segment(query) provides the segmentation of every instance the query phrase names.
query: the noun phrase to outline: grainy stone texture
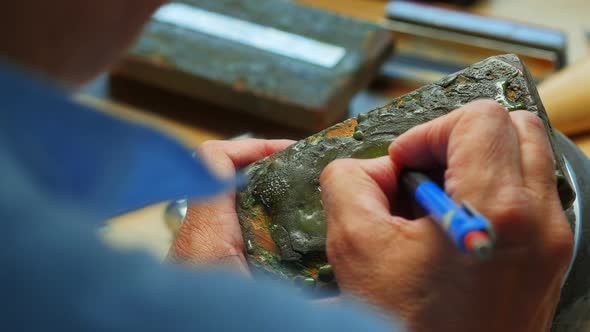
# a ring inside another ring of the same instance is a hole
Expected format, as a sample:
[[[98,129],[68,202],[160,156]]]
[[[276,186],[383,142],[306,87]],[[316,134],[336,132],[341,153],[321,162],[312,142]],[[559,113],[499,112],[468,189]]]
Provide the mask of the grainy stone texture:
[[[542,118],[553,145],[554,135],[537,92],[525,67],[515,55],[504,55],[490,58],[461,71],[394,100],[388,105],[360,115],[329,128],[261,161],[250,166],[246,171],[251,181],[237,196],[237,207],[244,236],[248,249],[248,260],[253,267],[284,279],[299,281],[310,279],[316,280],[312,287],[324,288],[334,285],[334,281],[325,282],[318,277],[319,270],[326,270],[325,241],[326,235],[325,214],[320,201],[319,176],[324,167],[333,160],[346,157],[371,158],[386,155],[388,146],[395,138],[414,126],[434,119],[477,99],[487,98],[496,100],[508,110],[527,110]],[[560,184],[560,193],[564,206],[570,204],[574,194],[569,183],[564,179]],[[564,164],[559,156],[555,173],[563,179]],[[297,282],[301,285],[312,285],[310,282]]]

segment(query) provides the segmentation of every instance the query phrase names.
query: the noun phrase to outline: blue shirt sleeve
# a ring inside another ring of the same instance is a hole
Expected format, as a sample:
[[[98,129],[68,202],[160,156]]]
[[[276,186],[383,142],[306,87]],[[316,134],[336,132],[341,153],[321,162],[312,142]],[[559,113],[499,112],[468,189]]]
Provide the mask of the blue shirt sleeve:
[[[196,271],[160,264],[144,255],[119,253],[105,246],[98,237],[95,223],[116,213],[154,202],[184,197],[201,197],[221,191],[232,183],[215,178],[200,161],[192,158],[190,151],[150,129],[122,122],[73,103],[59,91],[44,82],[32,80],[18,72],[0,65],[0,92],[2,103],[0,114],[0,283],[0,331],[242,331],[246,330],[265,331],[382,331],[391,330],[391,326],[382,318],[360,306],[344,305],[337,307],[313,305],[276,285],[257,283],[227,273]]]
[[[335,307],[328,305],[313,305],[280,286],[250,281],[230,273],[194,271],[175,266],[161,264],[144,255],[119,253],[105,246],[97,236],[96,228],[85,222],[86,213],[65,201],[57,201],[30,182],[19,165],[0,153],[0,224],[2,231],[2,248],[0,252],[0,331],[7,331],[183,331],[374,331],[392,331],[392,326],[381,317],[359,306],[345,304]]]

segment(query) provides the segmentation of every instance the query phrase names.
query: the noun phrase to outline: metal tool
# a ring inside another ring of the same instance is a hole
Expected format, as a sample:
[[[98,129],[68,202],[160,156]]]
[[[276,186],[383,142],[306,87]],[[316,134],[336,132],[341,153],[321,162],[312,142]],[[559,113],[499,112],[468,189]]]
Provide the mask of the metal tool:
[[[172,233],[175,234],[180,226],[182,225],[186,216],[188,208],[188,200],[183,199],[181,200],[173,201],[167,204],[164,214],[164,217],[166,224]]]
[[[416,82],[420,85],[443,77],[489,56],[504,53],[515,53],[526,62],[535,80],[541,80],[565,66],[567,58],[567,37],[564,32],[554,29],[503,19],[473,14],[461,11],[407,1],[396,0],[390,2],[386,8],[386,18],[380,22],[383,27],[395,33],[396,43],[396,52],[384,65],[380,76],[408,82]]]

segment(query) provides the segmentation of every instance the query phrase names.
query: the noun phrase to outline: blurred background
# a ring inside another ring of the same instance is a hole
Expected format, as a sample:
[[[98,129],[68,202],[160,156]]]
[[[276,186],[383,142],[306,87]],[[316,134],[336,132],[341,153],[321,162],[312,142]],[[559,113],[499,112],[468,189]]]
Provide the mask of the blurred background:
[[[551,1],[545,0],[462,0],[440,1],[328,0],[187,0],[171,2],[157,12],[127,56],[106,75],[84,88],[78,96],[79,100],[113,114],[159,128],[194,148],[205,140],[250,137],[301,139],[341,120],[386,104],[393,98],[496,54],[515,53],[525,62],[538,85],[541,97],[554,126],[572,139],[586,155],[590,155],[590,118],[588,114],[590,75],[590,2],[586,0]],[[113,220],[103,231],[105,238],[116,246],[147,249],[157,257],[164,258],[186,205],[162,203]]]

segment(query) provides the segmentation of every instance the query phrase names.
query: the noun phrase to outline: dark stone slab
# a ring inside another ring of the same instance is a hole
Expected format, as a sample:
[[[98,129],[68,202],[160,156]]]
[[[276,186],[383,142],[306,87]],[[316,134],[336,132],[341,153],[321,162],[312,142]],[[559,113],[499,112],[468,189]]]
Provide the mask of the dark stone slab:
[[[254,24],[345,49],[345,56],[333,67],[324,67],[295,58],[288,57],[230,40],[154,19],[146,27],[139,40],[113,72],[113,76],[133,79],[217,105],[312,133],[345,119],[349,102],[356,93],[366,87],[376,75],[381,65],[390,54],[393,43],[391,33],[372,23],[360,21],[287,0],[183,0],[170,3],[186,5],[192,8]],[[244,32],[243,39],[256,38]]]

